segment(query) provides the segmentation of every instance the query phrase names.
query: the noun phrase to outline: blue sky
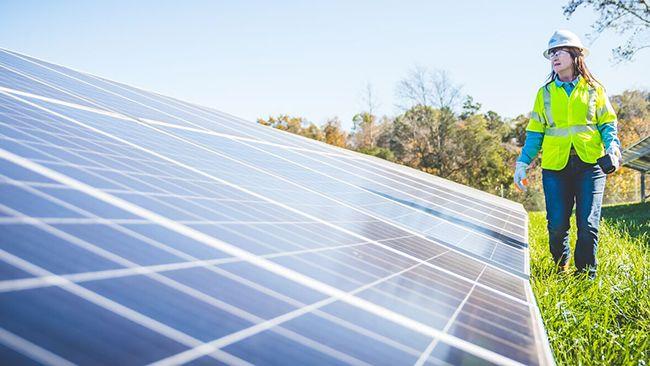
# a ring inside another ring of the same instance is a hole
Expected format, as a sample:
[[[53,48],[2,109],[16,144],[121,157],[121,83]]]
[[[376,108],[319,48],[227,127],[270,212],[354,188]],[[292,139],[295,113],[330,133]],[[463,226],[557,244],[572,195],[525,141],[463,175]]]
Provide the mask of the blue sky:
[[[585,39],[596,16],[589,8],[580,9],[570,21],[562,15],[562,7],[567,1],[295,1],[24,1],[4,1],[0,2],[0,47],[6,48],[111,79],[213,107],[250,120],[282,113],[302,116],[320,125],[329,117],[338,116],[349,129],[353,115],[362,109],[361,93],[366,83],[371,83],[380,104],[378,113],[389,115],[398,114],[395,86],[415,65],[447,71],[455,83],[462,85],[462,93],[471,95],[487,109],[510,118],[529,111],[536,90],[551,69],[541,54],[554,29],[569,28]],[[587,58],[590,69],[605,85],[610,95],[632,88],[648,89],[650,85],[650,50],[641,51],[633,63],[612,65],[610,50],[625,38],[609,32],[590,45],[592,55]]]

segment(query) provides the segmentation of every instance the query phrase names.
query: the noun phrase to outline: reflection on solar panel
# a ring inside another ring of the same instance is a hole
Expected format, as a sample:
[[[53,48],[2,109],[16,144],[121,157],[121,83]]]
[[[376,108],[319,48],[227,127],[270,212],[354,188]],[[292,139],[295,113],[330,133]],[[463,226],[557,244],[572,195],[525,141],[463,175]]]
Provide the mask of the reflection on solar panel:
[[[520,205],[404,167],[255,124],[215,111],[0,49],[0,359],[9,364],[46,363],[162,364],[382,364],[386,365],[509,364],[552,365],[553,361],[528,279],[527,216]]]

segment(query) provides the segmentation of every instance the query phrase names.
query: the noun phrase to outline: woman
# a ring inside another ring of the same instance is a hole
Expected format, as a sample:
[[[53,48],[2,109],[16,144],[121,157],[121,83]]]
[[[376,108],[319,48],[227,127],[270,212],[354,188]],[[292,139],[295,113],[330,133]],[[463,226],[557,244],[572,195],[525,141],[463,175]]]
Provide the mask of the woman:
[[[577,240],[575,250],[575,264],[579,272],[587,272],[589,278],[596,278],[596,257],[601,206],[605,184],[605,175],[596,160],[604,155],[603,148],[614,159],[616,167],[620,158],[620,142],[617,136],[616,116],[602,86],[591,74],[587,68],[584,59],[589,53],[576,35],[569,31],[559,29],[551,38],[543,55],[551,61],[552,70],[547,83],[539,89],[527,129],[526,141],[517,162],[514,176],[515,184],[523,190],[527,189],[522,182],[526,177],[526,170],[541,148],[542,152],[543,186],[546,204],[550,250],[559,272],[567,272],[571,253],[569,242],[570,217],[575,203],[577,228]]]

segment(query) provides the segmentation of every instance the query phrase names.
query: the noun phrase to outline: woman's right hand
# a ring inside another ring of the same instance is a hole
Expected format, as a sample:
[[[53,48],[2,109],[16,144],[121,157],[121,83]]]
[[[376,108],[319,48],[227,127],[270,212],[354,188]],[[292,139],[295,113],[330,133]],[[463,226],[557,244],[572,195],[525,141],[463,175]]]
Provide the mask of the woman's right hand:
[[[514,175],[514,182],[519,189],[525,192],[527,189],[524,183],[526,183],[524,181],[526,178],[526,170],[528,166],[528,164],[521,162],[517,161],[516,164]]]

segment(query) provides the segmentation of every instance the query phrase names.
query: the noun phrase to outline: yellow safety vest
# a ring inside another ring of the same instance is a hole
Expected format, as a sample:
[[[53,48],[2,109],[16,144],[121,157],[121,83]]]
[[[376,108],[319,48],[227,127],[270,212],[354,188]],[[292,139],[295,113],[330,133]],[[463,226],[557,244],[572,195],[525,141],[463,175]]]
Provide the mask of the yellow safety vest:
[[[606,95],[603,87],[599,85],[592,87],[580,76],[579,81],[569,97],[563,87],[559,87],[553,82],[539,88],[530,120],[527,127],[527,131],[544,133],[542,148],[542,169],[560,170],[567,165],[572,145],[581,160],[587,163],[593,163],[604,154],[602,142],[598,126],[608,123],[617,123],[617,118],[614,110]]]

